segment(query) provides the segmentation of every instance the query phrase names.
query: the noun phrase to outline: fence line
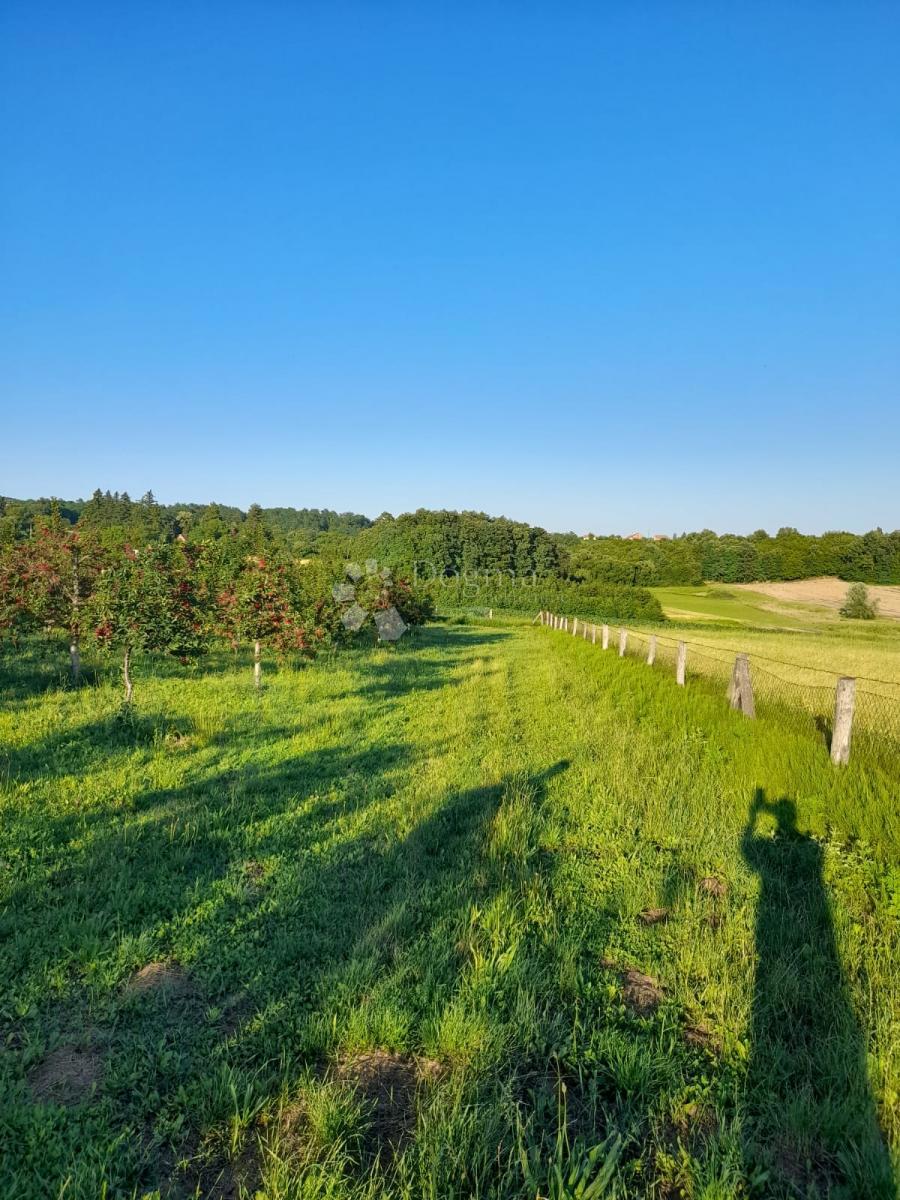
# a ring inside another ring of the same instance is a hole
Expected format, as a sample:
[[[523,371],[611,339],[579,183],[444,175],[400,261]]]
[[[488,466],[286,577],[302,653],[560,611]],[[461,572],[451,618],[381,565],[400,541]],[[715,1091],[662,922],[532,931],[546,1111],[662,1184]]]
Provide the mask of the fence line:
[[[620,626],[616,638],[617,656],[637,658],[652,667],[673,671],[677,685],[686,686],[687,681],[721,685],[732,708],[751,719],[758,716],[786,721],[825,740],[836,766],[849,762],[851,743],[878,758],[886,758],[894,769],[900,753],[900,683],[861,676],[850,677],[797,663],[791,663],[732,647],[692,641]],[[569,619],[542,610],[534,619],[545,626],[560,629],[608,650],[610,643],[610,624],[601,625],[578,618]],[[789,678],[776,668],[792,668],[804,675],[804,679]]]

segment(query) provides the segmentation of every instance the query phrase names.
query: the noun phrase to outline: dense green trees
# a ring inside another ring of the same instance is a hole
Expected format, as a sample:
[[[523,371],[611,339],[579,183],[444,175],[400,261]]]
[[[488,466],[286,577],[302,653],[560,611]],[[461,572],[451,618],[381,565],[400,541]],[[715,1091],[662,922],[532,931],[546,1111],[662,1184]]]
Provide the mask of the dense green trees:
[[[499,575],[470,575],[441,579],[427,585],[438,608],[451,611],[473,609],[495,609],[532,616],[541,610],[598,621],[611,620],[632,620],[663,621],[663,613],[657,598],[644,588],[604,583],[574,583],[550,577],[521,580]]]
[[[545,530],[503,518],[491,518],[484,513],[420,510],[394,518],[387,513],[353,539],[354,554],[374,558],[394,570],[411,573],[423,581],[457,573],[502,572],[521,577],[528,575],[555,576],[560,573],[560,556],[555,540]]]
[[[700,583],[705,580],[728,583],[797,579],[828,575],[871,583],[900,583],[900,530],[887,535],[880,529],[861,535],[833,531],[819,536],[803,535],[793,528],[784,527],[774,537],[761,530],[746,536],[718,535],[709,529],[664,540],[609,538],[581,539],[572,534],[559,537],[567,574],[578,579],[650,586]]]
[[[96,491],[88,501],[64,501],[56,505],[60,520],[89,533],[106,548],[183,538],[190,544],[206,544],[237,537],[255,553],[274,546],[289,559],[360,560],[372,558],[400,573],[424,580],[464,573],[505,572],[520,578],[529,576],[625,586],[688,585],[707,580],[728,583],[833,575],[869,583],[900,583],[900,530],[888,533],[878,529],[859,535],[840,531],[811,537],[786,526],[772,536],[762,529],[745,536],[701,531],[659,540],[551,534],[540,528],[483,513],[423,510],[396,516],[384,512],[374,522],[361,515],[330,510],[252,507],[247,513],[226,505],[158,504],[150,491],[136,502],[126,494]],[[0,546],[28,539],[54,506],[50,500],[24,501],[0,498]]]

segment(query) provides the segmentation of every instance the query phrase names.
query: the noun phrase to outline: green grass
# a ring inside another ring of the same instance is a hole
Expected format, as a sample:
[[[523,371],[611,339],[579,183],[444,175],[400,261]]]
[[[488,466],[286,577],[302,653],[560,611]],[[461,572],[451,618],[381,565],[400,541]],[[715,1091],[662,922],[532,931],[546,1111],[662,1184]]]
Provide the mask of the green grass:
[[[649,589],[658,599],[668,619],[694,622],[711,620],[733,624],[783,627],[791,624],[791,618],[780,612],[770,611],[774,603],[770,597],[744,590],[731,590],[725,585],[704,585],[656,587]],[[800,611],[795,624],[800,623],[806,614]],[[783,609],[788,607],[786,602],[780,602]]]
[[[900,622],[888,618],[871,621],[842,620],[835,611],[814,604],[773,598],[747,589],[732,589],[716,585],[702,585],[698,587],[650,588],[664,608],[668,631],[689,630],[699,641],[710,641],[755,649],[761,654],[792,649],[798,663],[842,673],[875,675],[900,682]]]
[[[41,691],[53,664],[7,662],[9,699],[0,717],[0,1092],[0,1195],[6,1198],[260,1194],[265,1197],[576,1197],[895,1196],[900,1167],[900,826],[895,773],[859,757],[836,771],[816,740],[731,713],[718,697],[539,626],[502,622],[427,628],[390,649],[351,651],[297,671],[269,672],[261,697],[228,659],[190,677],[172,668],[137,674],[137,716],[122,720],[116,683]]]

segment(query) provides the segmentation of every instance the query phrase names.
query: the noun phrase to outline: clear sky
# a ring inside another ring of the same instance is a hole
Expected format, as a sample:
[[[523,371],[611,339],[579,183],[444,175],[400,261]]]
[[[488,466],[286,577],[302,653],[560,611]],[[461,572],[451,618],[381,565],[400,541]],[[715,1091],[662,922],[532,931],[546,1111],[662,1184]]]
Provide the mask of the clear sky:
[[[80,496],[99,486],[184,500],[398,512],[421,506],[483,509],[559,529],[629,531],[900,527],[900,3],[472,2],[161,0],[109,4],[4,0],[0,31],[0,494]]]

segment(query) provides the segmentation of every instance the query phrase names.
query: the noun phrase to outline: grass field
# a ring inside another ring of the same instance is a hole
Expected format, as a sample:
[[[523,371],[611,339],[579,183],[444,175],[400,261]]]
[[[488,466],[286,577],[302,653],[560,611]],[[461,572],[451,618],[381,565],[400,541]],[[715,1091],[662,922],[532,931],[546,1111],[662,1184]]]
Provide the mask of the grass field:
[[[39,692],[41,664],[14,664],[0,721],[0,1091],[0,1194],[7,1200],[109,1196],[418,1197],[896,1197],[900,1165],[900,827],[895,772],[857,756],[838,771],[814,739],[730,712],[720,698],[536,625],[433,625],[388,650],[351,651],[298,671],[269,672],[261,697],[228,661],[199,675],[138,673],[136,717],[121,719],[117,681]]]
[[[701,650],[706,646],[730,653],[745,652],[774,662],[781,674],[799,684],[813,686],[831,682],[822,676],[846,675],[883,682],[888,686],[871,685],[871,691],[900,704],[900,625],[897,620],[849,621],[840,619],[836,612],[814,602],[777,600],[746,588],[707,587],[650,589],[658,596],[668,619],[664,632],[669,638],[684,638]]]
[[[783,612],[772,611],[774,602],[763,594],[745,590],[740,592],[732,587],[710,585],[651,587],[651,592],[658,598],[668,619],[675,621],[703,622],[714,621],[736,626],[741,625],[783,627],[792,623]],[[793,619],[796,626],[808,614],[808,605],[806,611]]]

